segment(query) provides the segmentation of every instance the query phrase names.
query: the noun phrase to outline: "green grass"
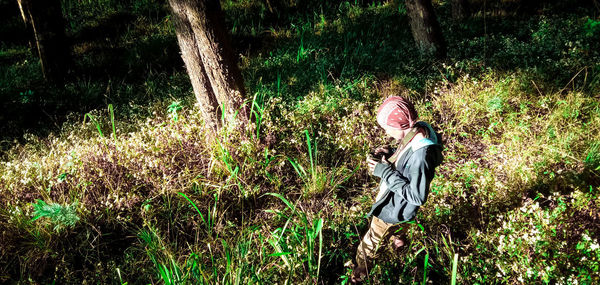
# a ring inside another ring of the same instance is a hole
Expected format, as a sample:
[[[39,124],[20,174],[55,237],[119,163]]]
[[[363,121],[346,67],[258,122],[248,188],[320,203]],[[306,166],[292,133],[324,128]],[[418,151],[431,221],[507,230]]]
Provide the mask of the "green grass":
[[[481,13],[462,23],[451,23],[449,3],[436,3],[449,47],[449,59],[441,61],[419,55],[414,48],[402,2],[347,1],[286,4],[269,8],[261,1],[224,1],[223,6],[244,75],[254,122],[241,129],[225,128],[212,140],[197,109],[164,4],[154,1],[62,1],[73,38],[76,72],[64,87],[44,86],[36,59],[24,45],[0,46],[0,90],[4,123],[0,167],[0,242],[0,282],[171,284],[333,284],[349,282],[345,263],[352,259],[369,222],[364,217],[372,205],[377,179],[366,174],[365,153],[386,142],[375,120],[376,107],[387,95],[401,95],[415,100],[421,118],[439,129],[444,139],[444,162],[437,170],[428,199],[414,223],[407,225],[410,243],[397,255],[383,246],[367,284],[399,284],[577,283],[597,284],[600,253],[598,229],[600,177],[600,107],[598,100],[600,78],[597,16],[577,4],[565,8],[562,2],[548,4],[539,14],[498,16],[503,5],[491,3],[485,21]],[[33,111],[40,106],[51,117],[38,118]]]

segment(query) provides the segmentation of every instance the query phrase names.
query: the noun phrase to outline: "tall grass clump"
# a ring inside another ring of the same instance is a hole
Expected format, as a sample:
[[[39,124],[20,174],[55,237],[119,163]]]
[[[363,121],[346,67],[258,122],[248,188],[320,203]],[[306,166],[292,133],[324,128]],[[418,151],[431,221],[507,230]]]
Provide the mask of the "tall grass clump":
[[[302,191],[304,195],[327,195],[332,191],[337,189],[342,184],[347,181],[353,172],[348,173],[348,169],[340,168],[334,166],[331,168],[327,168],[317,165],[317,143],[311,141],[308,131],[305,131],[306,143],[308,150],[308,162],[310,165],[305,167],[292,158],[288,158],[288,160],[304,184]],[[330,192],[326,193],[327,189]]]
[[[270,256],[280,257],[283,263],[288,269],[288,275],[287,280],[291,280],[296,274],[297,267],[302,264],[307,264],[309,268],[304,268],[304,272],[308,273],[314,283],[318,283],[323,247],[323,238],[322,231],[324,224],[323,218],[316,218],[311,222],[305,213],[298,211],[295,205],[279,194],[273,193],[266,194],[279,198],[291,212],[288,216],[279,211],[274,212],[280,216],[286,218],[284,226],[272,232],[272,238],[268,241],[275,251]]]

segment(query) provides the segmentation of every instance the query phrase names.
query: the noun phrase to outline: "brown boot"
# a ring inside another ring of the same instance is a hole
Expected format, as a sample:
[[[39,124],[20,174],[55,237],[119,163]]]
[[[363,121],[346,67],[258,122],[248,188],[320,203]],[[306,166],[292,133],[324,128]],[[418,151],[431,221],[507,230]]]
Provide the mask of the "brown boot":
[[[350,280],[351,284],[361,284],[367,276],[367,268],[365,267],[359,266],[355,266],[352,271],[351,277]]]
[[[392,249],[396,252],[398,252],[406,245],[406,241],[399,236],[395,235],[392,235],[390,238],[391,245]]]

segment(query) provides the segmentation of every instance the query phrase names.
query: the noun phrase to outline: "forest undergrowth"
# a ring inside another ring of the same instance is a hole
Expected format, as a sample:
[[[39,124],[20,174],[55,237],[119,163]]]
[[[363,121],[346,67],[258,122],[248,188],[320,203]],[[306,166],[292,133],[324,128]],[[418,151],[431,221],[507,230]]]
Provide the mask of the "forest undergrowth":
[[[399,254],[383,246],[366,284],[405,284],[422,283],[495,284],[499,283],[594,284],[600,281],[600,69],[600,27],[597,9],[563,9],[565,4],[557,0],[526,17],[507,13],[499,2],[458,25],[449,18],[449,3],[435,2],[450,51],[446,61],[418,55],[407,25],[405,7],[394,1],[339,1],[316,5],[291,4],[274,8],[274,13],[261,1],[224,1],[223,5],[247,87],[253,122],[242,127],[226,125],[217,135],[205,129],[179,56],[169,17],[161,1],[64,1],[63,7],[74,43],[73,53],[80,71],[64,88],[44,86],[35,58],[23,44],[0,45],[2,105],[23,117],[36,105],[53,114],[50,126],[37,119],[22,132],[23,123],[5,111],[0,174],[0,283],[192,284],[347,284],[351,270],[347,267],[368,224],[367,214],[372,204],[378,180],[366,173],[365,156],[372,149],[388,142],[374,119],[378,105],[390,94],[413,99],[422,120],[430,123],[443,137],[444,163],[438,168],[427,201],[414,222],[406,224],[409,243]],[[107,29],[108,18],[127,21],[126,29]],[[107,33],[94,38],[92,31]]]

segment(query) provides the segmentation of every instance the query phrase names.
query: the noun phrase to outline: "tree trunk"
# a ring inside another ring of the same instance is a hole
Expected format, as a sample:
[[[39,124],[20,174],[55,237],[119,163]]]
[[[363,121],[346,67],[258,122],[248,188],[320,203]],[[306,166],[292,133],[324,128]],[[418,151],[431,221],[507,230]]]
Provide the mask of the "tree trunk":
[[[248,111],[244,103],[245,94],[243,80],[225,28],[219,0],[168,0],[172,10],[174,24],[183,59],[192,83],[196,97],[201,106],[203,114],[207,125],[215,129],[220,128],[221,107],[224,108],[226,120],[233,120],[237,112],[236,120],[244,122],[248,119]]]
[[[169,0],[173,16],[173,21],[182,57],[185,63],[186,69],[191,81],[195,96],[201,107],[201,111],[206,125],[215,131],[221,127],[221,111],[219,107],[219,103],[211,87],[210,81],[206,73],[198,48],[199,43],[197,41],[184,6],[178,1]]]
[[[435,15],[431,0],[406,0],[406,7],[410,20],[410,24],[414,40],[420,49],[427,53],[432,53],[439,57],[444,57],[446,53],[446,48],[439,23]]]
[[[57,83],[62,83],[66,74],[66,68],[69,57],[68,48],[66,44],[65,27],[65,22],[62,13],[60,0],[17,0],[23,20],[27,26],[27,30],[32,31],[41,64],[43,75],[45,79]]]
[[[463,20],[469,17],[470,15],[470,9],[468,0],[452,0],[452,15],[453,19],[458,21]]]

